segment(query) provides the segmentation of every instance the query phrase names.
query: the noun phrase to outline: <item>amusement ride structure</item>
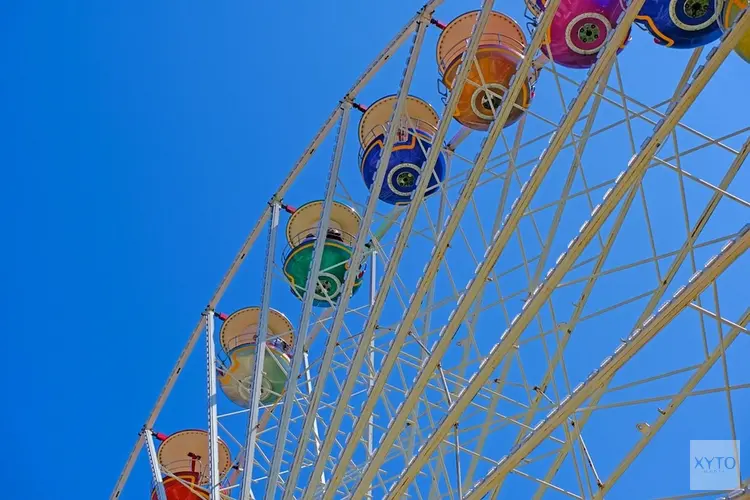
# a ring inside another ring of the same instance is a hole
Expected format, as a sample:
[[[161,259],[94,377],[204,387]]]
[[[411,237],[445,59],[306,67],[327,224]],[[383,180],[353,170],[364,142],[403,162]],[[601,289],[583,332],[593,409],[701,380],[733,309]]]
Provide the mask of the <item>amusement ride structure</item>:
[[[722,496],[748,498],[750,472],[737,470],[735,485],[722,491],[690,492],[686,469],[689,439],[739,440],[750,435],[747,354],[750,350],[750,172],[743,166],[750,151],[750,102],[741,83],[750,76],[750,20],[744,0],[532,0],[508,6],[487,0],[476,10],[435,0],[423,6],[346,93],[270,200],[206,308],[139,435],[111,499],[150,497],[155,500],[314,498],[628,498]],[[193,356],[189,363],[205,364],[204,377],[192,376],[194,407],[181,406],[164,424],[158,418],[200,338],[207,356]],[[233,293],[230,285],[244,260],[259,262],[248,279],[255,291]],[[388,67],[402,72],[401,81],[388,80]],[[436,65],[429,75],[420,60]]]

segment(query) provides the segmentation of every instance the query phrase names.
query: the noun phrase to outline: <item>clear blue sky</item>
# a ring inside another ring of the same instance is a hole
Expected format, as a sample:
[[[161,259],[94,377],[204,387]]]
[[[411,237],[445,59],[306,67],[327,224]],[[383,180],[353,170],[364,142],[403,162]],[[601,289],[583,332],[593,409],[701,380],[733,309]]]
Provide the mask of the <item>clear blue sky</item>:
[[[419,1],[387,0],[378,3],[337,1],[276,3],[272,2],[185,2],[4,2],[0,17],[0,163],[3,172],[0,195],[3,218],[2,273],[5,331],[1,367],[5,391],[2,419],[6,434],[0,472],[4,485],[3,498],[60,499],[100,499],[108,495],[138,431],[187,336],[235,252],[271,194],[340,97],[382,47],[419,7]],[[367,91],[368,101],[396,90],[398,67]],[[645,34],[635,33],[641,40],[632,47],[631,71],[637,75],[638,54],[656,49]],[[436,104],[433,75],[421,79],[418,88]],[[666,69],[674,80],[687,55],[681,52]],[[459,6],[450,5],[440,17],[449,21]],[[127,490],[136,490],[146,494],[147,485],[131,483]],[[244,265],[259,269],[256,255]],[[747,68],[735,59],[732,63],[747,76]],[[192,396],[184,389],[176,396],[186,401]]]

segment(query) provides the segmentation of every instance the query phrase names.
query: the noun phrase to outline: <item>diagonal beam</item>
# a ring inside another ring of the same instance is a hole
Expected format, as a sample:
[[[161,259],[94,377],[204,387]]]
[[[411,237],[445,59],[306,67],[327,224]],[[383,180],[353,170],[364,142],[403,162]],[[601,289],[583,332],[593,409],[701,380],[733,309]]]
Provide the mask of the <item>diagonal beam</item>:
[[[260,314],[253,373],[250,383],[250,391],[249,408],[247,420],[247,430],[245,436],[243,463],[243,477],[240,486],[240,498],[250,498],[252,494],[252,481],[255,456],[256,441],[260,428],[258,424],[258,419],[261,385],[260,381],[262,374],[267,337],[274,261],[280,209],[279,203],[273,202],[272,211],[267,242]]]
[[[588,142],[602,100],[602,96],[606,87],[611,69],[610,67],[600,80],[598,89],[594,94],[595,96],[582,131],[580,140],[577,145],[575,139],[571,137],[575,154],[561,193],[558,199],[563,200],[568,199],[579,169],[583,170],[582,159],[584,150]],[[546,240],[543,245],[530,286],[536,286],[540,280],[548,259],[566,204],[562,202],[557,204],[556,210],[550,223]],[[547,384],[542,384],[543,388]]]
[[[560,282],[628,191],[637,183],[664,139],[684,115],[689,107],[733,48],[744,29],[750,28],[750,16],[742,16],[735,25],[736,29],[729,31],[722,37],[723,43],[712,51],[703,67],[698,69],[691,85],[685,88],[679,100],[671,104],[666,117],[657,125],[652,136],[643,142],[641,151],[630,160],[628,169],[620,174],[613,187],[605,196],[603,203],[595,208],[589,221],[584,223],[578,235],[568,244],[568,250],[561,255],[542,283],[536,289],[503,335],[499,344],[495,346],[449,412],[423,446],[421,451],[402,474],[390,493],[392,497],[399,497],[414,478],[424,462],[437,448],[464,410],[484,385]],[[450,339],[458,327],[455,317],[465,313],[482,284],[484,278],[494,266],[504,243],[510,238],[511,230],[510,217],[521,218],[514,205],[508,221],[495,238],[485,260],[477,270],[475,278],[470,282],[440,339]],[[621,40],[615,39],[610,42],[584,85],[591,92],[598,81],[597,68],[601,73],[605,68],[601,63],[606,56],[612,57]],[[629,7],[622,22],[612,36],[624,36],[643,1],[635,0]],[[571,120],[565,120],[553,139],[548,152],[554,150],[552,144],[556,139],[559,145],[570,130],[562,131],[562,125]],[[529,204],[528,189],[524,189],[515,204]],[[571,111],[583,109],[584,102],[577,98],[571,107]],[[446,342],[442,350],[434,349],[438,358],[432,362],[436,365],[448,346]],[[551,163],[546,152],[540,160],[538,168]],[[535,186],[533,174],[528,186]],[[416,380],[413,390],[417,390],[419,386]]]
[[[678,290],[672,299],[663,304],[654,316],[648,318],[641,328],[637,329],[607,358],[552,411],[518,444],[478,483],[468,492],[467,500],[478,500],[501,483],[507,475],[545,439],[585,402],[597,391],[606,385],[626,362],[632,358],[700,294],[707,287],[750,247],[750,224],[744,226],[735,240],[731,240],[719,253],[708,261],[706,267],[691,277],[687,285]]]
[[[669,403],[651,427],[649,434],[644,434],[618,465],[597,493],[594,498],[601,499],[608,493],[616,482],[651,441],[657,433],[665,424],[710,370],[721,356],[742,332],[741,328],[735,327],[730,332],[693,374],[675,397]],[[742,327],[750,323],[750,308],[748,308],[737,323]]]
[[[555,235],[565,207],[564,199],[568,198],[570,189],[574,181],[577,167],[583,168],[580,162],[582,152],[578,150],[576,154],[561,194],[559,203],[554,214],[547,237],[538,260],[532,283],[535,287],[539,282]],[[557,349],[541,382],[537,384],[540,389],[536,391],[534,399],[524,418],[524,426],[520,427],[516,441],[520,440],[542,400],[549,383],[557,365],[561,360],[562,353],[569,338],[571,325],[568,330],[568,334],[559,339]],[[586,147],[604,92],[611,71],[611,67],[600,81],[598,90],[594,93],[595,97],[589,112],[583,131],[579,146],[581,150]],[[615,230],[602,248],[589,280],[583,293],[579,301],[573,316],[581,315],[587,294],[593,286],[604,263],[615,238]],[[614,224],[615,229],[624,221],[628,206],[627,201]],[[511,364],[506,363],[505,371]],[[467,476],[467,482],[472,481]],[[571,322],[575,324],[577,318]]]

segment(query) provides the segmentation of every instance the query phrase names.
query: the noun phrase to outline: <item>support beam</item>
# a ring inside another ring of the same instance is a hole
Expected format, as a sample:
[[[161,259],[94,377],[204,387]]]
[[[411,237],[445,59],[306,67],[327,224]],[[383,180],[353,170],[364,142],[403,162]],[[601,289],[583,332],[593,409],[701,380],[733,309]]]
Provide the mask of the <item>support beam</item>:
[[[496,414],[500,399],[511,364],[509,363],[504,366],[503,370],[498,378],[496,387],[493,391],[488,407],[487,417],[481,427],[480,435],[475,449],[476,453],[472,458],[464,479],[465,484],[470,484],[482,453],[484,445],[489,434],[491,422]],[[512,169],[518,169],[516,161],[522,138],[527,115],[523,115],[518,123],[509,161],[508,174],[504,180],[495,216],[490,234],[494,235],[500,228],[512,181]],[[503,296],[499,284],[502,274],[493,273],[493,282],[499,298]],[[503,300],[501,307],[506,322],[512,319]],[[487,246],[487,240],[482,236],[482,243]],[[483,298],[479,297],[479,304],[483,304]],[[463,379],[465,369],[460,373]],[[483,312],[480,307],[479,315]],[[523,267],[522,263],[519,268]]]
[[[256,339],[256,348],[252,378],[249,390],[250,398],[243,462],[243,473],[240,494],[240,499],[247,500],[253,497],[252,490],[252,482],[256,439],[260,430],[258,425],[261,383],[267,338],[274,262],[280,210],[280,204],[274,201],[271,208],[271,219],[269,223],[261,301],[261,308],[259,320],[259,326]]]
[[[615,468],[610,477],[606,479],[594,498],[601,499],[609,492],[616,482],[652,440],[657,433],[673,415],[690,394],[734,341],[743,331],[736,327],[731,329],[729,333],[701,365],[692,375],[676,396],[672,399],[654,423],[650,425],[650,433],[642,435],[638,442]],[[748,308],[737,323],[744,328],[750,321],[750,308]]]
[[[394,497],[405,494],[406,487],[414,478],[424,462],[432,455],[461,414],[484,385],[563,278],[623,198],[637,183],[664,139],[684,115],[691,104],[733,48],[744,29],[750,28],[750,16],[742,15],[733,29],[722,37],[723,43],[712,51],[703,67],[698,69],[691,85],[685,88],[679,100],[671,104],[666,117],[657,125],[652,136],[643,142],[641,151],[630,160],[628,169],[620,174],[614,185],[605,195],[603,203],[595,208],[590,219],[583,224],[578,235],[568,244],[568,250],[561,255],[542,283],[537,287],[501,338],[500,344],[495,345],[478,371],[461,394],[449,412],[423,446],[420,453],[400,476],[390,493]],[[442,357],[458,327],[461,316],[465,315],[507,242],[540,180],[533,174],[514,205],[504,227],[498,232],[486,254],[485,260],[478,268],[474,278],[468,285],[434,350],[436,359],[425,363],[421,375],[414,384],[411,392],[420,392],[420,384],[431,372]],[[603,72],[606,68],[601,65],[607,56],[612,57],[621,40],[613,37],[625,34],[643,1],[635,0],[628,8],[624,17],[584,85],[591,93],[598,80],[596,70]],[[565,124],[576,120],[570,114],[577,109],[579,114],[585,103],[582,89],[579,98],[574,101],[566,118],[552,140],[547,152],[543,154],[537,169],[552,162],[548,158],[549,152],[554,150],[553,144],[560,145],[570,130],[562,130]],[[408,402],[413,399],[409,395],[401,410],[409,412]],[[374,459],[370,465],[377,465]]]
[[[151,469],[158,500],[168,500],[166,494],[157,454],[153,437],[153,432],[149,429],[144,429],[143,434],[144,438],[146,441],[149,461]]]
[[[210,500],[221,500],[220,495],[220,489],[221,479],[219,471],[218,430],[217,395],[216,358],[215,329],[215,314],[213,310],[209,310],[205,312],[206,332],[206,361],[207,379],[208,427],[209,480],[208,487]]]
[[[500,484],[509,473],[560,425],[565,423],[569,416],[597,391],[606,385],[626,362],[631,359],[701,293],[707,287],[750,247],[750,223],[740,231],[737,238],[724,246],[720,253],[709,260],[703,270],[693,275],[687,285],[683,287],[638,329],[637,329],[607,358],[553,410],[518,444],[477,484],[468,492],[467,500],[478,500]]]
[[[342,114],[330,169],[318,228],[308,275],[302,310],[289,372],[282,401],[282,408],[273,455],[266,484],[265,498],[276,499],[276,492],[283,454],[285,450],[292,410],[297,394],[297,382],[304,355],[304,349],[312,317],[313,304],[330,222],[330,215],[332,210],[349,122],[351,105],[346,101],[342,105]],[[291,473],[286,485],[284,498],[291,498],[294,489]],[[293,469],[299,470],[305,448],[299,445],[298,452],[301,456],[292,464]],[[311,418],[314,424],[317,416],[309,412],[306,416]],[[352,264],[349,274],[356,273],[357,266]],[[241,500],[250,500],[243,497]]]
[[[377,292],[377,277],[376,273],[377,267],[377,251],[372,251],[370,259],[370,290],[369,299],[371,308],[373,306]],[[375,447],[374,438],[374,417],[370,416],[368,425],[367,442],[367,449],[368,457],[372,456]],[[370,365],[370,390],[372,390],[373,383],[377,372],[375,365],[375,350],[374,337],[370,343],[369,361]],[[367,499],[370,500],[373,498],[372,493],[372,487],[367,492]]]
[[[303,361],[303,371],[304,369],[306,387],[308,395],[312,394],[313,387],[311,379],[309,356],[308,351],[305,349]],[[320,433],[318,423],[318,416],[313,425],[313,434],[315,442],[315,455],[319,454],[321,441],[320,438]],[[326,480],[324,472],[320,477],[321,484],[325,484]],[[309,337],[308,342],[309,344]]]

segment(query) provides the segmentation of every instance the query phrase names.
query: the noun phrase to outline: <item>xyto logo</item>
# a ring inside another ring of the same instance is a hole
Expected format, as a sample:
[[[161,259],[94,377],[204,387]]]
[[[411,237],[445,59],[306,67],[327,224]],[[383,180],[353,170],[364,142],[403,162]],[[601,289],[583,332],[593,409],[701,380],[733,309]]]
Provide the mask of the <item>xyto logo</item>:
[[[703,471],[708,473],[715,472],[721,472],[730,471],[736,469],[737,462],[734,456],[719,456],[707,457],[694,457],[694,469]]]
[[[741,471],[741,460],[740,441],[732,440],[690,440],[690,489],[706,491],[732,490],[740,487]]]

